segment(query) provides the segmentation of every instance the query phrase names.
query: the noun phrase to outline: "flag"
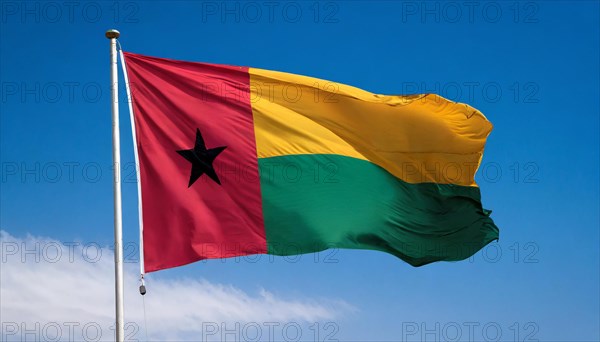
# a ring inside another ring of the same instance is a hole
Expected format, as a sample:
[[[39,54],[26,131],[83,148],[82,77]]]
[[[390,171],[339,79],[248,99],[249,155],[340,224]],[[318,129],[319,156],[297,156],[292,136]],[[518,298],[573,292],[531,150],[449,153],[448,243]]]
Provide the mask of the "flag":
[[[474,180],[492,124],[479,111],[465,104],[452,102],[433,94],[398,96],[379,95],[346,85],[304,76],[252,68],[181,61],[124,53],[131,90],[140,171],[144,258],[145,272],[175,267],[200,260],[258,254],[291,255],[321,251],[330,248],[365,249],[387,252],[415,266],[441,261],[464,260],[498,237],[498,229],[481,203],[480,191]]]

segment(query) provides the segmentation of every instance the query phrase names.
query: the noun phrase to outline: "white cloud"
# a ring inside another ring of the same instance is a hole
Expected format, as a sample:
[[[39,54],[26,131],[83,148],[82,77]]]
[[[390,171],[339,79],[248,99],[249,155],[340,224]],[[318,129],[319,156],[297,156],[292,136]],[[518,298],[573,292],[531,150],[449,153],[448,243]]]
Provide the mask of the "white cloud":
[[[91,244],[86,251],[83,244],[73,246],[53,239],[36,237],[16,238],[4,231],[0,231],[1,254],[0,283],[0,318],[2,326],[2,340],[47,340],[106,341],[114,338],[114,277],[113,254],[108,248],[97,249]],[[189,279],[153,279],[151,289],[145,297],[148,336],[150,340],[273,340],[294,340],[298,332],[306,336],[311,323],[333,321],[342,315],[355,310],[352,306],[340,300],[305,299],[297,300],[281,298],[264,289],[253,295],[229,285],[217,284],[205,280]],[[129,263],[125,270],[125,315],[127,340],[145,340],[142,298],[137,291],[137,270]],[[97,252],[101,252],[101,257],[96,257]]]

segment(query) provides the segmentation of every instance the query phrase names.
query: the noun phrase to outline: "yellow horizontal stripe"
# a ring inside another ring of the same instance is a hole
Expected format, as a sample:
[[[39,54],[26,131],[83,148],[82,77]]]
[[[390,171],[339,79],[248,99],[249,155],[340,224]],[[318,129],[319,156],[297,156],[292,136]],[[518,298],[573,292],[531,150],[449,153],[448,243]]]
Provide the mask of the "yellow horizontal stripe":
[[[258,158],[300,154],[337,154],[367,160],[382,167],[395,176],[409,183],[419,183],[428,182],[475,186],[474,175],[481,159],[486,139],[493,126],[482,113],[465,104],[455,103],[433,94],[402,96],[374,94],[357,88],[333,82],[293,74],[250,68],[250,88]]]

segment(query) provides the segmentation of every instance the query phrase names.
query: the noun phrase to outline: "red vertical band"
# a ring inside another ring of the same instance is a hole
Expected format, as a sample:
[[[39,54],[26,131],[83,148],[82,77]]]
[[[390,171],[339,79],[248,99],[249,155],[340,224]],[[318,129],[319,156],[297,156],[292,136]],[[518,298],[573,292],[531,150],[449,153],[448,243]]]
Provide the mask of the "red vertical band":
[[[247,68],[178,61],[125,53],[125,57],[133,100],[140,168],[144,233],[144,259],[146,273],[209,258],[220,258],[267,252],[262,210],[253,120],[249,92],[249,76]],[[192,164],[176,151],[194,149],[197,129],[200,131],[207,149],[227,146],[215,159],[213,165],[221,185],[204,173],[188,188]]]

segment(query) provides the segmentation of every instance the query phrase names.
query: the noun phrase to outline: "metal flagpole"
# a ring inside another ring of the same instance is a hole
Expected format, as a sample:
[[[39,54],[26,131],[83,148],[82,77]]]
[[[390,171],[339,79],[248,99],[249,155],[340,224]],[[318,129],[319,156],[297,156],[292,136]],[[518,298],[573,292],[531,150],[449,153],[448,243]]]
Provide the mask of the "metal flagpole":
[[[111,89],[112,95],[112,130],[113,152],[113,181],[114,203],[114,232],[115,244],[114,248],[115,266],[115,295],[116,313],[115,340],[118,342],[124,341],[123,284],[123,266],[122,243],[122,217],[121,198],[120,167],[120,144],[119,121],[118,92],[117,55],[116,40],[120,35],[119,31],[112,29],[105,32],[105,36],[110,40]]]

